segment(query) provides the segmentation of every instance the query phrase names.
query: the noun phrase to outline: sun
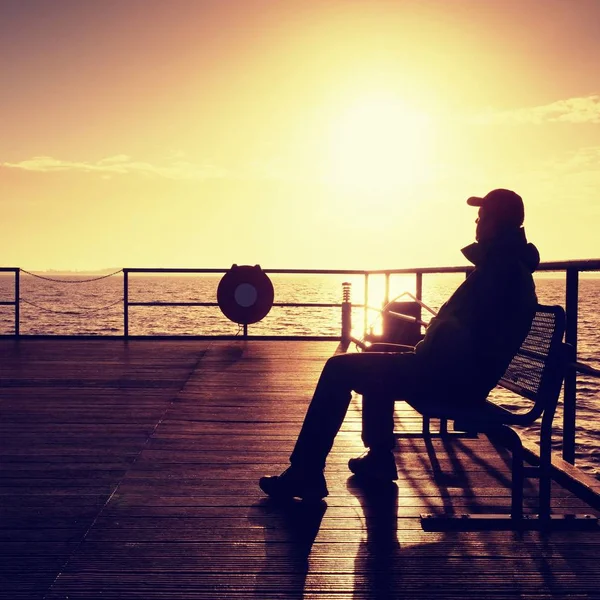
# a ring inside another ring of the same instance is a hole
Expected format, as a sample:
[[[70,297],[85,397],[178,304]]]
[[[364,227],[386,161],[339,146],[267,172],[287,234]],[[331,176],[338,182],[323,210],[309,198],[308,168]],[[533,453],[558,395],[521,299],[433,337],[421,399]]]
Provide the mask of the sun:
[[[328,163],[326,176],[332,183],[343,186],[364,187],[373,190],[386,190],[414,185],[427,180],[431,174],[432,132],[431,120],[427,115],[411,109],[397,98],[381,96],[356,99],[335,119],[331,126]]]

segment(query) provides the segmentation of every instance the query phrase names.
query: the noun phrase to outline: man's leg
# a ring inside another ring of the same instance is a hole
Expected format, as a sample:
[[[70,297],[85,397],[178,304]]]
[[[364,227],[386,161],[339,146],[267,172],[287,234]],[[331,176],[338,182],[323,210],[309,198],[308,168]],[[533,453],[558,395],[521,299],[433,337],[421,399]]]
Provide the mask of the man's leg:
[[[414,351],[400,354],[396,354],[391,362],[391,374],[385,371],[386,365],[382,365],[383,372],[380,386],[371,386],[363,391],[355,390],[363,394],[362,409],[362,440],[365,448],[378,448],[390,450],[395,447],[394,428],[394,408],[396,400],[409,400],[417,395],[418,388],[422,383],[419,376],[419,365]]]
[[[354,373],[355,369],[359,369],[363,358],[363,354],[340,354],[329,359],[322,371],[289,462],[294,466],[307,470],[323,470],[326,458],[345,417],[352,395]]]
[[[395,401],[401,399],[406,400],[412,397],[419,378],[417,360],[413,352],[396,355],[393,364],[393,373],[383,378],[382,389],[373,388],[365,390],[362,401],[362,441],[368,452],[360,457],[350,459],[348,465],[350,470],[356,475],[364,480],[389,481],[397,479],[397,471],[393,449],[395,445],[394,426],[394,413]]]
[[[381,394],[365,393],[362,399],[362,427],[361,438],[365,448],[376,448],[388,450],[392,450],[395,445],[395,439],[393,434],[394,426],[394,406],[396,397],[390,393]]]
[[[402,368],[414,354],[405,355],[390,353],[362,353],[337,355],[328,360],[322,372],[293,452],[290,458],[291,464],[306,469],[323,469],[327,457],[346,414],[353,390],[369,399],[363,402],[363,440],[368,447],[371,442],[382,444],[389,448],[393,447],[393,399],[404,393],[410,369]]]
[[[273,496],[291,481],[287,491],[293,489],[302,491],[302,480],[311,480],[314,484],[305,487],[326,490],[323,479],[320,484],[326,459],[346,414],[353,390],[373,398],[368,403],[366,422],[369,431],[366,440],[376,440],[380,429],[392,430],[380,437],[387,439],[388,446],[393,432],[393,398],[403,397],[403,390],[410,387],[407,382],[412,378],[412,369],[405,367],[414,360],[414,354],[404,355],[389,353],[340,354],[328,360],[322,372],[290,460],[294,477],[287,471],[281,477],[261,478],[261,488]],[[388,398],[385,408],[379,410],[375,407],[379,398]]]

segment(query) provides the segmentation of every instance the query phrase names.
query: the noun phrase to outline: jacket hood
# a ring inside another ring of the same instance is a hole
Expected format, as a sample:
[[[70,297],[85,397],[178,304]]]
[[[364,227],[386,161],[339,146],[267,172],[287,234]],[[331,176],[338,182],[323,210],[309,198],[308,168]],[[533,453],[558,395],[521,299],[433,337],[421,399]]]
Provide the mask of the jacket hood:
[[[466,258],[476,266],[480,266],[485,262],[492,260],[517,260],[522,263],[528,268],[530,272],[534,272],[538,267],[540,260],[539,252],[535,245],[527,242],[524,227],[517,230],[511,231],[488,242],[475,242],[465,247],[461,251]]]

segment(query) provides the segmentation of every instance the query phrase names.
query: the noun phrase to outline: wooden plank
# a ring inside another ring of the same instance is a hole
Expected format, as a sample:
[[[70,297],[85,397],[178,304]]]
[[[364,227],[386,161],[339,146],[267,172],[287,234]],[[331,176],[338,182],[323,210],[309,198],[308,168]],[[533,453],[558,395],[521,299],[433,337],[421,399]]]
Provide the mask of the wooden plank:
[[[3,576],[0,597],[13,598],[42,597],[82,540],[92,523],[138,455],[164,413],[193,370],[203,349],[199,346],[171,349],[150,344],[141,344],[134,347],[121,343],[86,341],[44,341],[32,340],[13,342],[0,342],[0,458],[0,533]]]

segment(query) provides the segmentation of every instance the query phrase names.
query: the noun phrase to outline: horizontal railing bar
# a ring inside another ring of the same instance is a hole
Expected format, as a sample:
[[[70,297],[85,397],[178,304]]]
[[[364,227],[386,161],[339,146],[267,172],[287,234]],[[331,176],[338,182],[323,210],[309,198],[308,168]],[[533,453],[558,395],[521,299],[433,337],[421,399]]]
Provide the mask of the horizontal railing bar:
[[[464,266],[442,267],[425,267],[393,269],[382,269],[365,271],[364,274],[374,275],[397,274],[436,274],[463,273],[472,270],[474,267],[466,265]],[[543,262],[537,267],[536,271],[563,271],[567,269],[575,269],[581,271],[600,271],[600,259],[594,259],[592,260],[582,260]]]
[[[274,303],[273,306],[276,307],[305,307],[336,308],[341,308],[343,304],[337,303],[338,304],[332,303]],[[355,303],[353,306],[358,307]]]
[[[129,301],[128,306],[156,306],[175,307],[179,306],[198,307],[215,307],[220,305],[215,302],[135,302]],[[341,308],[342,304],[328,303],[274,303],[272,307],[299,307],[332,308]],[[353,307],[360,307],[363,305],[354,304]]]
[[[229,269],[217,268],[123,268],[123,273],[201,273],[224,273]]]
[[[20,271],[20,268],[16,267],[0,267],[0,272],[12,272],[12,273]]]
[[[568,269],[575,269],[581,271],[600,271],[600,259],[591,259],[587,260],[570,260],[564,261],[542,262],[537,269],[538,270],[558,271]]]
[[[0,301],[0,306],[14,306],[18,303],[17,302],[13,301]]]
[[[266,273],[279,274],[304,274],[357,275],[414,274],[436,274],[463,273],[474,269],[469,265],[462,266],[438,267],[418,267],[387,269],[364,270],[344,269],[263,269]],[[538,266],[537,271],[560,271],[568,269],[576,269],[580,271],[600,271],[600,259],[587,259],[585,260],[574,260],[543,262]],[[124,273],[160,273],[215,274],[228,272],[230,268],[123,268]],[[4,270],[15,270],[5,268]]]
[[[388,274],[392,275],[397,274],[405,274],[409,275],[418,274],[436,274],[459,273],[463,273],[472,269],[475,267],[464,265],[466,266],[444,267],[429,267],[411,268],[389,269],[368,270],[363,272],[364,275],[384,275]]]
[[[137,302],[129,301],[127,305],[131,307],[136,306],[155,306],[176,307],[180,306],[197,307],[214,307],[219,305],[215,302]]]
[[[329,274],[352,275],[364,275],[366,271],[362,270],[344,269],[264,269],[264,272],[276,274]]]
[[[124,268],[123,273],[184,273],[191,274],[195,273],[202,274],[209,274],[224,273],[230,270],[230,267],[225,268]],[[364,275],[367,271],[361,270],[333,269],[263,269],[263,272],[279,274],[347,274]]]
[[[473,268],[472,266],[461,266],[459,267],[431,267],[413,268],[369,270],[327,269],[272,269],[266,268],[262,270],[266,273],[275,274],[294,274],[355,275],[394,274],[435,273],[460,273]],[[230,268],[124,268],[123,273],[133,273],[144,274],[153,273],[158,274],[163,273],[184,274],[215,274],[228,272]]]

